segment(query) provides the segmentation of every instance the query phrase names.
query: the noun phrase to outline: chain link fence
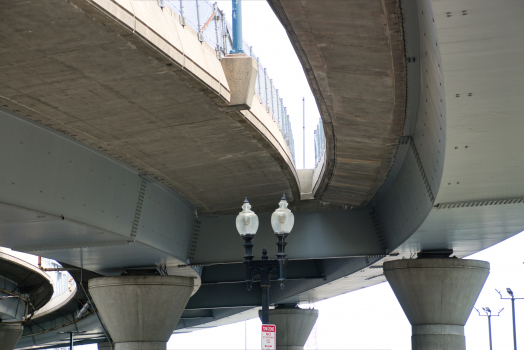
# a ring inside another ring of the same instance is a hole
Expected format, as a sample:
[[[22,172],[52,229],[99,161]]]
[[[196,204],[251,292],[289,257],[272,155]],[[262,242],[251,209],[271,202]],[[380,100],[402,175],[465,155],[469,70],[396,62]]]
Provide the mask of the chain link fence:
[[[180,17],[181,24],[190,26],[198,35],[199,41],[206,42],[215,49],[218,59],[220,59],[228,54],[232,48],[232,26],[225,18],[224,12],[218,8],[217,3],[211,3],[205,0],[157,0],[160,6],[167,6],[177,13]],[[255,94],[259,97],[260,103],[264,105],[268,113],[272,115],[273,119],[278,125],[291,152],[292,157],[295,164],[295,148],[293,134],[287,109],[284,105],[283,100],[279,95],[279,91],[275,86],[272,79],[268,76],[267,71],[261,63],[260,58],[254,55],[253,48],[244,40],[243,45],[244,52],[256,59],[258,67],[258,74],[255,89]]]
[[[325,137],[322,120],[320,119],[315,130],[314,131],[314,136],[315,158],[315,168],[317,167],[325,151]]]

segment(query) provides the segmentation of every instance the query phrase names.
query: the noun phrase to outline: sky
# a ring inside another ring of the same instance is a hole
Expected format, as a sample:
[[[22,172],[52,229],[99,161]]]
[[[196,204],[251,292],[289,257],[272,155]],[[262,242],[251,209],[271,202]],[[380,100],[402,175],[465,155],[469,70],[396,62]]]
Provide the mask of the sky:
[[[321,313],[316,325],[316,343],[311,337],[306,348],[332,350],[336,349],[401,350],[410,349],[411,327],[389,285],[383,283],[378,285],[353,292],[316,303],[314,307]],[[291,119],[295,141],[297,168],[302,168],[302,97],[306,98],[306,168],[313,168],[313,131],[316,127],[320,116],[312,94],[300,64],[285,31],[265,0],[243,0],[243,36],[253,47],[284,99]],[[500,316],[492,319],[494,349],[512,349],[512,330],[511,303],[507,300],[501,300],[495,289],[505,292],[507,287],[511,287],[517,297],[524,297],[524,234],[523,233],[467,258],[489,261],[491,265],[491,272],[475,306],[480,309],[487,306],[494,311],[504,308]],[[260,349],[260,320],[254,319],[248,321],[190,333],[173,335],[168,344],[168,349]],[[487,317],[480,317],[474,308],[465,328],[467,349],[489,350]],[[524,346],[524,300],[516,301],[517,317],[517,333],[521,333],[520,346]],[[227,13],[231,14],[231,0],[219,0],[218,7]],[[79,350],[96,350],[96,345],[75,347]]]

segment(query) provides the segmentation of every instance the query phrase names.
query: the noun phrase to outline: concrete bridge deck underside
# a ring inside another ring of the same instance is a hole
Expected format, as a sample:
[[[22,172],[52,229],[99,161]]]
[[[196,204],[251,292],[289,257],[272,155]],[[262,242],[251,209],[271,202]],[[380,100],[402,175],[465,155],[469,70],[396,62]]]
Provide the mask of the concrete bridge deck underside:
[[[248,121],[253,113],[266,114],[255,100],[253,111],[223,112],[229,101],[229,87],[214,49],[206,43],[200,43],[192,29],[180,25],[177,15],[168,8],[161,9],[156,3],[129,1],[110,2],[111,6],[102,9],[105,2],[82,0],[69,1],[59,0],[21,4],[17,1],[2,0],[1,27],[0,33],[3,46],[0,59],[1,71],[0,101],[3,107],[57,130],[118,159],[145,174],[156,178],[175,190],[204,212],[218,212],[238,207],[238,203],[246,196],[259,205],[274,204],[284,191],[291,200],[299,192],[291,162],[271,143],[272,133],[255,129]],[[132,18],[134,23],[122,22]]]
[[[398,1],[390,0],[356,1],[352,0],[333,1],[267,0],[285,28],[301,62],[320,111],[326,135],[327,171],[314,197],[325,201],[343,203],[358,208],[369,203],[385,180],[391,168],[397,149],[396,139],[403,134],[406,100],[406,72],[401,15]]]

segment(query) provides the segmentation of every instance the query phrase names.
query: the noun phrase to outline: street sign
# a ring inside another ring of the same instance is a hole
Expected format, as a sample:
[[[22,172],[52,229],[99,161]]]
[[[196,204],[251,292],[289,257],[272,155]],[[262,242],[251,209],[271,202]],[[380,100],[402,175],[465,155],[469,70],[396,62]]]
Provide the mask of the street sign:
[[[276,326],[274,325],[262,325],[261,350],[275,350],[276,348]]]

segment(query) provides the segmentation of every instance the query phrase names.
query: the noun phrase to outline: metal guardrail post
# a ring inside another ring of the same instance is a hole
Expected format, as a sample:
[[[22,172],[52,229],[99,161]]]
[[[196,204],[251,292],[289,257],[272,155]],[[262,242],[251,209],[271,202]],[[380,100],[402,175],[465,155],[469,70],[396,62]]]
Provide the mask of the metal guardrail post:
[[[202,30],[200,14],[200,9],[199,0],[195,0],[196,2],[197,15],[197,19],[198,27],[197,25],[198,31],[198,40],[201,42],[205,41],[204,40]]]
[[[223,45],[223,54],[224,56],[227,55],[227,30],[225,18],[224,13],[222,10],[220,13],[221,14],[222,22],[222,27]]]
[[[286,118],[287,114],[287,107],[284,107],[284,118]],[[281,130],[284,132],[284,123],[282,120]]]
[[[217,3],[214,3],[213,6],[215,15],[214,16],[215,31],[216,37],[216,49],[217,59],[221,60],[220,40],[218,27],[219,13],[220,13],[218,9]]]
[[[280,107],[279,90],[280,89],[276,89],[276,103],[277,101],[276,108],[276,118],[279,119],[281,118]]]
[[[274,106],[273,89],[273,79],[270,79],[270,89],[271,107],[271,113],[273,117],[273,120],[275,120],[275,115],[274,110],[275,112]]]
[[[283,103],[283,99],[281,99],[281,116],[282,116],[280,120],[279,119],[278,123],[280,127],[281,121],[283,118],[285,114],[285,108]]]
[[[180,0],[180,23],[183,27],[184,26],[186,25],[185,21],[184,12],[183,0]]]
[[[265,102],[266,110],[269,114],[269,106],[268,95],[267,78],[267,70],[268,69],[264,68],[264,76],[265,94]]]
[[[260,60],[257,56],[257,71],[258,83],[259,97],[259,101],[262,105],[263,103],[262,97],[261,80],[260,61]]]

